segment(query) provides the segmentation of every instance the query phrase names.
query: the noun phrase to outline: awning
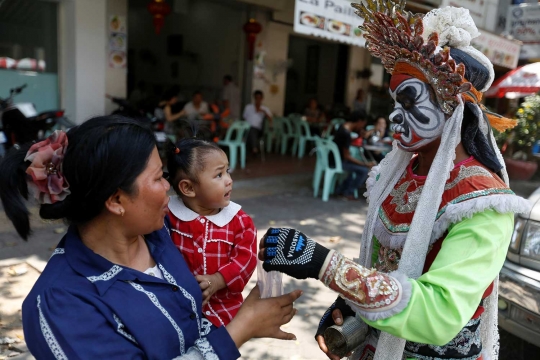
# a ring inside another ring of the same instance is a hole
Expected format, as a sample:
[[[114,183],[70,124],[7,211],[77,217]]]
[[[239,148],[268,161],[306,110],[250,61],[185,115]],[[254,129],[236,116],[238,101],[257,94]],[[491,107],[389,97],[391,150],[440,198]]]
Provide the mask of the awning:
[[[486,97],[500,97],[515,98],[533,94],[540,91],[540,62],[525,65],[509,72],[497,80],[485,94]]]
[[[346,0],[296,0],[295,7],[294,31],[301,34],[310,35],[324,38],[353,45],[365,47],[365,40],[362,35],[362,31],[357,27],[363,23],[363,19],[356,15],[355,10],[351,5],[352,1]]]

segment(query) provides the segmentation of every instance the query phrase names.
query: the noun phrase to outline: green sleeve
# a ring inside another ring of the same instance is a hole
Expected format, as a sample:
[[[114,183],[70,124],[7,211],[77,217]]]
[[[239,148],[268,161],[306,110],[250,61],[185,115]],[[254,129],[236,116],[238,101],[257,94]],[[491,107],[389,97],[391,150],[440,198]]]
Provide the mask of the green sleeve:
[[[373,327],[409,341],[443,346],[453,339],[474,314],[485,291],[498,274],[504,262],[513,230],[513,213],[502,214],[489,210],[480,213],[451,226],[438,254],[429,270],[416,280],[409,279],[412,286],[411,297],[407,306],[403,311],[389,318],[375,321],[363,320]]]

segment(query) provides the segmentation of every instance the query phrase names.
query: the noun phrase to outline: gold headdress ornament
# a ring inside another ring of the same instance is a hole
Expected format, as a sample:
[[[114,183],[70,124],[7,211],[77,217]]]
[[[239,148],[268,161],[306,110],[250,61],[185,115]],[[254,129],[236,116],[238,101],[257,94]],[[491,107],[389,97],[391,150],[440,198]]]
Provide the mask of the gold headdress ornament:
[[[435,92],[438,104],[444,113],[448,115],[452,114],[459,103],[458,95],[462,95],[465,100],[479,103],[482,97],[482,93],[478,91],[465,78],[465,65],[457,64],[450,56],[450,48],[446,46],[438,51],[439,37],[437,32],[430,33],[425,43],[422,35],[424,31],[423,14],[414,14],[405,10],[405,0],[400,0],[396,3],[389,0],[366,0],[365,4],[352,4],[358,15],[364,19],[364,23],[360,27],[364,32],[367,50],[374,56],[380,58],[383,65],[390,74],[405,74],[413,76],[431,85]],[[516,121],[504,118],[492,113],[485,114],[494,128],[503,131],[516,125]]]

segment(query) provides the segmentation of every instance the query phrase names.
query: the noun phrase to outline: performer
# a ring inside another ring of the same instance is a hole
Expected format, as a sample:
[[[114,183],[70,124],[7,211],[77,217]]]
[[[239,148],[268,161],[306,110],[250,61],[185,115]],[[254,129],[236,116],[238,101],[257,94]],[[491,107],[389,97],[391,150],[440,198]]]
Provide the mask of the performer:
[[[480,34],[466,9],[449,7],[434,10],[425,15],[405,12],[403,0],[398,4],[382,0],[368,0],[366,5],[353,4],[364,19],[363,29],[368,50],[381,61],[391,75],[390,92],[396,106],[390,117],[395,139],[392,152],[370,172],[366,194],[369,204],[358,264],[326,248],[294,229],[270,229],[261,242],[259,258],[264,259],[266,271],[277,270],[299,279],[317,278],[340,296],[323,317],[316,335],[320,346],[333,360],[338,357],[329,353],[321,335],[326,328],[334,323],[331,316],[341,317],[354,314],[371,327],[366,341],[353,352],[352,359],[498,359],[497,306],[497,278],[504,261],[513,229],[513,213],[528,213],[529,203],[510,191],[503,160],[492,135],[492,127],[500,131],[513,127],[516,122],[488,112],[480,103],[482,93],[488,89],[494,78],[493,66],[485,56],[470,46],[470,40]]]

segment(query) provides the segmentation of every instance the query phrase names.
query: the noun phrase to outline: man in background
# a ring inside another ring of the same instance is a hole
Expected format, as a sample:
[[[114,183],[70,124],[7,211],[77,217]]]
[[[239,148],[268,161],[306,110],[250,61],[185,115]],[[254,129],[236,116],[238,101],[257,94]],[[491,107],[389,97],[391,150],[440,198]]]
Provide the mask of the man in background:
[[[367,178],[370,168],[377,164],[370,162],[364,162],[352,156],[350,149],[352,142],[352,133],[355,133],[357,137],[363,135],[367,121],[366,111],[362,110],[352,112],[348,120],[338,128],[334,135],[334,141],[339,148],[342,165],[343,170],[348,173],[347,177],[342,183],[337,190],[338,194],[343,196],[344,200],[356,200],[354,196],[354,191],[364,184]],[[330,162],[332,163],[334,159],[331,157]]]
[[[264,121],[272,121],[273,116],[269,109],[262,104],[264,97],[263,91],[257,90],[253,93],[254,103],[246,105],[243,115],[244,119],[250,124],[250,129],[248,135],[248,145],[252,150],[253,155],[259,152],[258,144],[264,128]]]

